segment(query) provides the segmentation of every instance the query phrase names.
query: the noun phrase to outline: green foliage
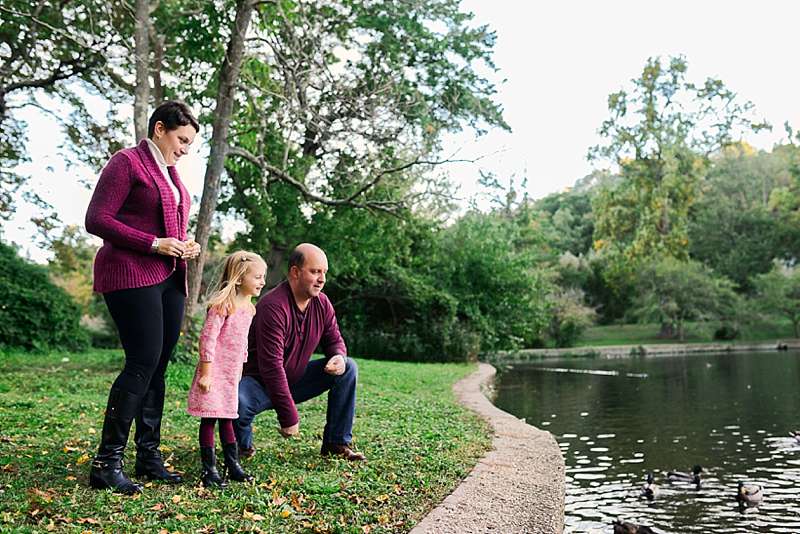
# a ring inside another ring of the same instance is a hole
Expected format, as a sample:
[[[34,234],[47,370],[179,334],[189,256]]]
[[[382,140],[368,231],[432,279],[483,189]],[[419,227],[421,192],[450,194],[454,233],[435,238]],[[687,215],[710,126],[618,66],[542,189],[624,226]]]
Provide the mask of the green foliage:
[[[80,325],[81,310],[64,290],[52,283],[45,268],[30,263],[19,257],[15,249],[0,242],[0,316],[0,347],[15,347],[31,350],[59,349],[64,350],[80,350],[88,346],[88,335]]]
[[[795,337],[800,337],[800,271],[797,267],[789,268],[777,264],[773,270],[767,273],[756,276],[754,282],[757,291],[755,303],[766,314],[782,316],[789,319],[793,325]]]
[[[131,498],[89,488],[86,481],[90,460],[97,449],[108,388],[122,365],[122,351],[93,351],[86,353],[0,354],[0,413],[4,414],[0,437],[0,484],[4,490],[0,506],[0,530],[7,532],[83,531],[89,529],[105,532],[209,531],[222,532],[255,531],[278,533],[335,532],[345,534],[407,532],[458,485],[492,444],[486,424],[455,401],[451,385],[474,370],[472,366],[359,361],[358,412],[354,427],[354,444],[369,460],[358,465],[318,456],[325,419],[325,395],[299,405],[302,433],[289,441],[278,435],[274,413],[264,412],[255,422],[256,457],[242,462],[256,478],[255,484],[231,484],[223,491],[207,491],[199,487],[200,465],[197,438],[198,420],[185,412],[187,394],[195,366],[172,363],[167,370],[167,393],[161,443],[167,462],[186,476],[182,485],[148,484],[141,496]],[[127,451],[126,469],[133,467],[133,441]]]
[[[693,260],[683,261],[668,257],[648,263],[640,272],[637,281],[637,294],[631,314],[643,322],[657,320],[673,329],[682,342],[685,335],[685,325],[687,321],[705,321],[734,317],[739,301],[729,280],[716,276],[705,266]]]
[[[701,184],[702,193],[692,209],[689,234],[691,256],[709,266],[716,272],[732,280],[740,291],[752,292],[751,279],[754,275],[767,272],[772,268],[774,258],[783,258],[791,254],[791,243],[797,241],[798,229],[770,208],[769,202],[776,197],[776,192],[791,183],[789,153],[786,146],[776,147],[771,153],[757,152],[745,143],[737,143],[726,148],[712,159],[713,164],[706,179]]]
[[[583,292],[578,289],[567,289],[554,292],[549,298],[551,310],[551,318],[547,331],[548,337],[552,340],[556,347],[568,347],[573,346],[587,328],[593,325],[596,317],[595,310],[585,305]]]
[[[642,263],[654,258],[671,257],[683,260],[688,258],[689,211],[698,194],[698,185],[708,168],[708,155],[732,142],[735,135],[744,130],[756,131],[766,126],[750,119],[752,105],[748,102],[743,103],[719,80],[708,79],[701,85],[687,80],[687,62],[676,56],[665,64],[658,58],[649,59],[640,77],[632,81],[632,90],[620,91],[609,96],[609,116],[599,131],[605,142],[589,151],[593,158],[608,159],[618,164],[621,177],[617,184],[602,189],[593,199],[593,211],[595,215],[595,249],[608,255],[606,277],[610,286],[624,286],[632,279]]]

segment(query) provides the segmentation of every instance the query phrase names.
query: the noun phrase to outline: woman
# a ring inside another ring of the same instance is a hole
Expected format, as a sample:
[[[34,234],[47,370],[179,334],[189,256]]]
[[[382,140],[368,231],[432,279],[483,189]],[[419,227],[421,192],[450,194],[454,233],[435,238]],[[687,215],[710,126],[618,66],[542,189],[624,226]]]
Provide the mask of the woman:
[[[190,197],[173,166],[187,151],[200,127],[187,105],[171,100],[160,105],[149,119],[148,136],[135,147],[122,150],[113,155],[103,170],[87,210],[86,227],[89,232],[102,238],[104,242],[96,256],[94,264],[94,289],[102,294],[117,328],[125,354],[124,368],[111,386],[99,449],[90,470],[90,485],[95,488],[108,488],[120,493],[131,494],[141,492],[141,486],[131,481],[122,470],[122,459],[132,421],[136,420],[135,442],[137,450],[135,467],[136,475],[175,484],[181,482],[181,477],[165,468],[159,449],[165,388],[164,375],[168,361],[179,336],[187,290],[186,260],[196,258],[200,252],[199,244],[186,239]]]

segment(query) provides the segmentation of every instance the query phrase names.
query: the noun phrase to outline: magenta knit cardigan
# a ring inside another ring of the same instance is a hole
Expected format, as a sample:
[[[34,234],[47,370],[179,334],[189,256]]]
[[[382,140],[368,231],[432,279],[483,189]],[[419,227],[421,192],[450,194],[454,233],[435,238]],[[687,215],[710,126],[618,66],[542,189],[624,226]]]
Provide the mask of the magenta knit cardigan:
[[[121,150],[114,154],[103,169],[87,210],[85,222],[87,231],[103,239],[104,243],[97,253],[94,263],[94,290],[103,293],[124,289],[151,286],[166,280],[174,271],[183,279],[181,284],[186,294],[186,262],[182,259],[151,253],[151,246],[155,237],[173,237],[186,241],[190,198],[174,167],[168,166],[170,177],[180,192],[180,204],[176,206],[175,197],[161,170],[153,158],[146,140],[142,140],[138,146]]]

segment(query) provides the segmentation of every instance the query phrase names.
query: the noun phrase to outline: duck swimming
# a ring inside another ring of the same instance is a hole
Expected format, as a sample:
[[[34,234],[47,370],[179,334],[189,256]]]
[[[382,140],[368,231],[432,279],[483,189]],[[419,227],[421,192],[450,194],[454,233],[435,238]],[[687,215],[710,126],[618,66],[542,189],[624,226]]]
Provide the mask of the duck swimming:
[[[748,484],[739,480],[736,498],[741,508],[748,507],[755,507],[759,505],[763,499],[763,490],[761,486],[756,484]]]
[[[800,442],[800,431],[796,430],[789,432],[790,436],[794,438],[796,441]]]
[[[667,478],[670,482],[681,483],[690,483],[695,484],[696,488],[699,489],[701,485],[701,479],[700,474],[703,469],[700,465],[695,465],[692,469],[691,473],[672,471],[668,472]]]
[[[645,484],[641,488],[640,496],[647,498],[648,500],[652,500],[658,496],[659,492],[659,488],[654,482],[654,477],[652,472],[647,474],[646,480]]]
[[[613,522],[614,534],[656,534],[650,527],[637,525],[632,523],[626,522],[620,520],[616,520]]]

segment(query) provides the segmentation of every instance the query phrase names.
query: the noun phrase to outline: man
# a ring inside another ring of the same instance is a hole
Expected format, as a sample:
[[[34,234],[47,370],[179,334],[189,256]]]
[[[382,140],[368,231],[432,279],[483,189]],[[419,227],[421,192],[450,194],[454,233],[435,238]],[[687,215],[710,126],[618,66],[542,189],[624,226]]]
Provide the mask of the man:
[[[233,424],[242,457],[249,457],[254,454],[252,422],[256,415],[268,409],[275,409],[280,426],[280,434],[287,438],[299,434],[299,418],[295,405],[328,391],[327,417],[321,450],[322,456],[335,455],[353,461],[365,460],[364,455],[350,448],[355,409],[357,376],[357,364],[346,356],[346,347],[340,333],[332,304],[322,290],[325,284],[328,262],[323,250],[311,244],[305,243],[296,247],[289,257],[288,279],[271,290],[259,300],[249,334],[248,360],[245,364],[239,388],[239,418]],[[326,358],[311,361],[310,356],[320,345]]]

